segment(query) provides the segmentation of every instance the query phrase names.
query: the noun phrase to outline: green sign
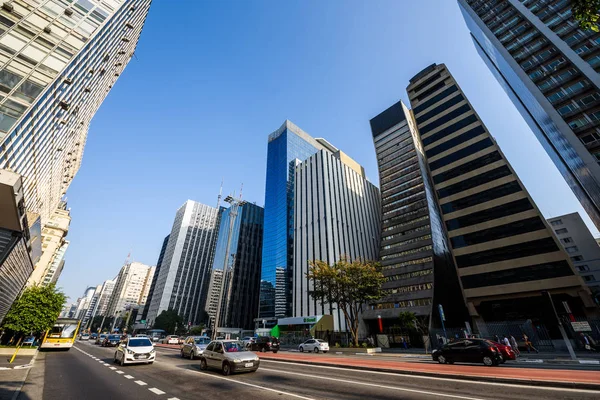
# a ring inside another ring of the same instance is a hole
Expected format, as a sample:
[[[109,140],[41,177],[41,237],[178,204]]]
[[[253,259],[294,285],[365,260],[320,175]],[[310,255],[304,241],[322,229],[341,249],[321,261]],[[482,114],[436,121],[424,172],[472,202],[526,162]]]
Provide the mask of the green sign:
[[[315,323],[317,322],[317,318],[315,317],[311,317],[309,318],[304,318],[304,323]]]
[[[145,324],[146,322],[146,320],[141,320],[140,322],[141,324]]]

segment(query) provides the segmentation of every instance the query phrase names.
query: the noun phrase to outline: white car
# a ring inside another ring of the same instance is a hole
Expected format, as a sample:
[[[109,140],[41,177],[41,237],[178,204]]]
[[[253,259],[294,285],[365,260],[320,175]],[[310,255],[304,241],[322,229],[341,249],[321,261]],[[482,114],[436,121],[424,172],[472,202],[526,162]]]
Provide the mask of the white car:
[[[313,352],[318,353],[321,351],[326,354],[329,350],[329,346],[328,343],[320,339],[309,339],[303,343],[298,346],[298,350],[301,352],[307,351],[308,352]]]
[[[175,335],[170,335],[162,339],[162,344],[179,344],[179,337]]]
[[[132,363],[145,363],[152,364],[157,356],[152,342],[147,338],[128,338],[125,342],[120,344],[117,348],[114,355],[114,362],[118,362],[121,366]]]
[[[90,335],[86,333],[82,334],[81,333],[80,340],[84,341],[82,340],[88,340],[90,339]]]

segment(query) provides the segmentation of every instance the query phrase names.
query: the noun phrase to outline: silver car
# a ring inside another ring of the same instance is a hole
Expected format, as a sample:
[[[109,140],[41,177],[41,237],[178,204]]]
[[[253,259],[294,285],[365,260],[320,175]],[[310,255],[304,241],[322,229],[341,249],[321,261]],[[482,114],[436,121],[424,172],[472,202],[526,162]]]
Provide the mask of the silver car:
[[[206,336],[188,336],[185,340],[181,348],[181,357],[185,358],[186,356],[192,360],[200,356],[206,348],[210,342],[210,338]]]
[[[226,376],[236,372],[254,372],[258,369],[260,362],[258,356],[254,353],[246,350],[242,342],[235,340],[215,340],[209,344],[200,357],[201,362],[200,367],[203,371],[209,368],[220,370]]]

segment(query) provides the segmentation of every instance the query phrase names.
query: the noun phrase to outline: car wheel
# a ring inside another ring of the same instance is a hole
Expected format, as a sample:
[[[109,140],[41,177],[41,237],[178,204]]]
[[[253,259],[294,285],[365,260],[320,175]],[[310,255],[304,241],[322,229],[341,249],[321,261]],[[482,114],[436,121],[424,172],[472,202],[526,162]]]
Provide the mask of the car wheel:
[[[229,376],[231,372],[231,368],[228,362],[224,362],[222,368],[222,374],[225,376]]]
[[[487,366],[493,366],[497,363],[491,358],[492,357],[487,356],[483,357],[483,364]]]
[[[201,358],[200,363],[200,369],[204,371],[207,370],[207,363],[205,359],[203,358]]]
[[[185,358],[185,355],[183,350],[183,348],[180,352],[182,358]]]
[[[447,362],[446,358],[442,355],[438,356],[438,362],[441,364],[446,364]]]
[[[323,351],[323,353],[327,353],[327,351]]]
[[[273,352],[275,355],[278,351],[279,350],[273,350]]]
[[[304,352],[304,348],[301,346],[299,349],[300,352]]]
[[[151,361],[147,363],[150,365],[152,365],[154,361]]]
[[[120,361],[120,364],[122,367],[125,366],[125,358],[124,354],[123,354]]]
[[[320,348],[316,347],[313,349],[314,353],[319,353],[319,349]]]
[[[194,360],[195,356],[194,358],[194,352],[192,349],[190,352],[189,358],[190,360]]]

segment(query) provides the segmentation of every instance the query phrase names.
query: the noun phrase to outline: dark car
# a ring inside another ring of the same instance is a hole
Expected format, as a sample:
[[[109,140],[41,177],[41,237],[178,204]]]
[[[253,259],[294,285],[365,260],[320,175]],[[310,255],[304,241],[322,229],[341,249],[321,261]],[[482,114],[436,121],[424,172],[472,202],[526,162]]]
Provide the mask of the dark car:
[[[114,347],[118,346],[121,341],[121,335],[108,335],[104,340],[102,343],[102,347]]]
[[[265,352],[272,351],[276,354],[279,350],[280,346],[279,340],[274,337],[257,337],[254,342],[248,343],[247,348],[251,351],[258,351]]]
[[[482,363],[487,366],[495,366],[503,362],[503,358],[498,348],[491,341],[483,339],[465,339],[446,344],[432,353],[433,360],[437,361],[441,364],[460,362],[473,363]]]
[[[94,341],[98,338],[98,334],[96,333],[92,333],[90,336],[90,340],[94,340]]]

